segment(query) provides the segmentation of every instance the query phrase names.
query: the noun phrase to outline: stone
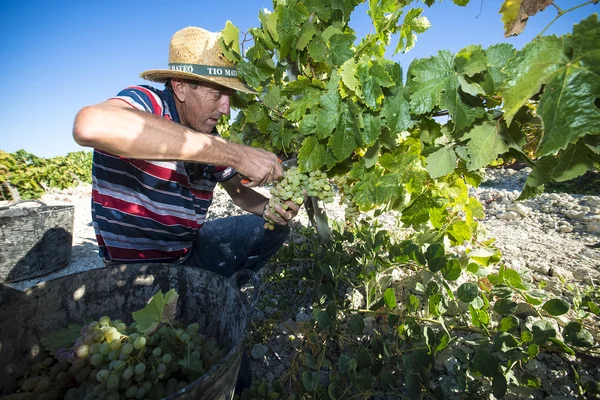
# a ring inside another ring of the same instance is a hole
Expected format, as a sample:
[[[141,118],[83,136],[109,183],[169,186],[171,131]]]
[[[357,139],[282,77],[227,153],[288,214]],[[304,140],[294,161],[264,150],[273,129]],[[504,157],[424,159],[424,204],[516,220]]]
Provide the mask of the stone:
[[[594,196],[585,196],[584,199],[589,207],[600,207],[600,197]]]
[[[586,214],[586,212],[573,210],[570,210],[565,213],[565,216],[571,219],[578,220],[580,220],[584,218]]]
[[[519,214],[518,214],[514,211],[508,211],[504,213],[499,215],[498,218],[504,220],[509,221],[516,220],[520,218]]]
[[[527,216],[531,213],[531,209],[520,203],[513,203],[515,204],[508,205],[506,208],[507,211],[513,211],[517,213],[522,217],[526,217]]]
[[[255,345],[254,345],[251,351],[251,357],[257,360],[263,360],[269,350],[268,346],[264,344],[257,344]]]
[[[562,233],[569,233],[573,231],[573,227],[569,225],[561,225],[557,228],[557,232],[558,231]]]
[[[301,323],[305,322],[309,322],[311,320],[311,316],[303,312],[300,312],[296,314],[296,322]]]

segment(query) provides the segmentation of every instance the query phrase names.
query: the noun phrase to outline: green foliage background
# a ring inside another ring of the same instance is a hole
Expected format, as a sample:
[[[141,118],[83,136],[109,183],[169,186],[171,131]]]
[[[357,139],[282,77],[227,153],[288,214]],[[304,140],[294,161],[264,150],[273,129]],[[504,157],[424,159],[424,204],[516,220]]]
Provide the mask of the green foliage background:
[[[46,188],[52,188],[63,189],[75,186],[81,183],[91,183],[92,163],[92,152],[86,151],[72,152],[64,156],[59,156],[51,158],[41,158],[23,150],[19,150],[13,153],[8,153],[0,150],[0,198],[4,200],[14,200],[8,185],[17,190],[21,199],[37,199],[43,194]]]

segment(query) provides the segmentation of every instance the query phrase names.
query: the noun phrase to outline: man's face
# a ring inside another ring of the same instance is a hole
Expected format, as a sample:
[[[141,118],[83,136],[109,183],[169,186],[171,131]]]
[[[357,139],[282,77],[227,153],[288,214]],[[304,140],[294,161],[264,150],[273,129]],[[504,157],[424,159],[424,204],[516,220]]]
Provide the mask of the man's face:
[[[179,101],[178,110],[182,125],[187,126],[199,132],[206,133],[212,132],[222,115],[230,115],[230,99],[235,91],[231,89],[215,84],[202,82],[183,82],[174,80],[172,83],[175,94]]]

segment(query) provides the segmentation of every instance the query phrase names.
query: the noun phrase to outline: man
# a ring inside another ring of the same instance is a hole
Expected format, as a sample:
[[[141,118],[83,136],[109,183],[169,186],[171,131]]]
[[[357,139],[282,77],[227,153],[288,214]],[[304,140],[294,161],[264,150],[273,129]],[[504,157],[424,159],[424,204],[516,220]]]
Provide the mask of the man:
[[[163,91],[146,86],[128,87],[108,101],[81,109],[75,119],[73,134],[78,144],[94,148],[93,165],[93,220],[101,256],[109,263],[138,262],[171,262],[197,266],[228,277],[243,268],[258,270],[282,245],[289,231],[287,224],[297,213],[299,206],[289,201],[287,210],[277,206],[277,215],[267,215],[279,224],[273,232],[262,227],[268,199],[251,188],[278,180],[283,174],[280,162],[273,153],[227,141],[216,133],[215,127],[221,116],[230,114],[230,100],[235,91],[254,93],[238,79],[234,65],[222,54],[218,34],[194,27],[189,27],[175,33],[170,43],[169,69],[149,70],[140,74],[145,79],[166,84]],[[253,214],[217,220],[204,224],[216,183],[221,184],[237,206]]]
[[[221,116],[230,114],[230,100],[235,91],[254,93],[238,79],[234,66],[222,53],[219,43],[219,35],[196,27],[188,27],[175,33],[170,42],[169,69],[144,71],[140,77],[167,85],[163,91],[146,86],[128,87],[108,101],[81,109],[75,119],[73,134],[78,144],[94,148],[92,216],[101,256],[109,263],[138,262],[172,262],[199,267],[227,277],[244,268],[259,270],[280,247],[290,231],[286,224],[297,214],[299,206],[289,201],[287,211],[277,205],[277,215],[266,214],[279,225],[273,230],[264,229],[264,216],[268,199],[251,188],[281,179],[283,173],[279,160],[274,154],[264,150],[236,144],[223,139],[216,132],[215,127]],[[204,222],[217,182],[223,186],[236,205],[252,214]],[[251,385],[251,377],[248,358],[244,353],[236,393]]]

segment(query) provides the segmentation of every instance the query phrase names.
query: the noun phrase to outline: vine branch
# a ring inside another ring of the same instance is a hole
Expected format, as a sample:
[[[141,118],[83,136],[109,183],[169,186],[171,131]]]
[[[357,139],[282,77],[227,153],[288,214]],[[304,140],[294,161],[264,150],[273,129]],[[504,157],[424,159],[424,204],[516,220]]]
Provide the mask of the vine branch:
[[[535,40],[541,38],[541,37],[544,33],[557,19],[566,14],[582,7],[593,4],[597,4],[600,0],[591,0],[586,2],[568,9],[567,10],[563,10],[561,9],[553,3],[552,4],[557,8],[558,12],[554,19],[533,39]]]

